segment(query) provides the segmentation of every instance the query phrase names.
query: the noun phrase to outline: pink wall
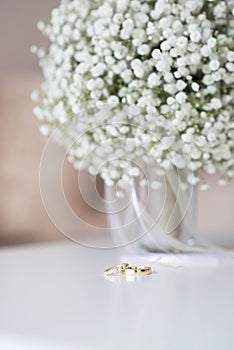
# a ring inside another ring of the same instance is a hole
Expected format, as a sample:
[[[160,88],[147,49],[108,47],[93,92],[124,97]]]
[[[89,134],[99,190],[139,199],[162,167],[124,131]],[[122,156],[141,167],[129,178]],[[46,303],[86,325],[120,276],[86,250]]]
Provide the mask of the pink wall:
[[[209,236],[214,234],[218,241],[232,242],[234,245],[234,183],[233,181],[226,186],[222,187],[219,185],[217,183],[218,176],[207,176],[207,180],[210,185],[210,189],[204,192],[200,191],[198,193],[198,203],[197,207],[198,213],[198,228],[199,232],[208,234]]]
[[[1,35],[0,46],[0,76],[22,72],[36,71],[38,66],[36,58],[30,53],[30,46],[35,43],[38,44],[43,40],[43,38],[36,28],[36,24],[39,20],[43,20],[48,18],[51,9],[57,6],[60,0],[0,0],[0,31]]]

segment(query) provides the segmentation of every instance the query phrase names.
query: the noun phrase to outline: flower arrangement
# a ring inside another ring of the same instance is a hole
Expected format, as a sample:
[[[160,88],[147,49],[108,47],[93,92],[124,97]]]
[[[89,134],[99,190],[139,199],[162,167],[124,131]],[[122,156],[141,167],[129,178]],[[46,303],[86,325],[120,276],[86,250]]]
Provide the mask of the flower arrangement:
[[[38,26],[44,35],[49,38],[50,44],[47,49],[32,47],[32,51],[38,55],[45,79],[40,91],[32,94],[34,100],[39,101],[33,112],[42,121],[41,132],[45,135],[50,135],[56,130],[55,137],[58,142],[69,145],[68,158],[76,168],[87,167],[91,174],[99,173],[109,186],[115,181],[122,178],[128,179],[139,175],[139,168],[133,164],[138,158],[148,163],[154,159],[165,172],[173,168],[188,169],[187,182],[195,185],[199,183],[204,190],[208,186],[200,179],[200,169],[210,174],[221,172],[220,185],[234,177],[234,1],[203,0],[61,0],[60,6],[52,11],[50,23],[39,22]]]

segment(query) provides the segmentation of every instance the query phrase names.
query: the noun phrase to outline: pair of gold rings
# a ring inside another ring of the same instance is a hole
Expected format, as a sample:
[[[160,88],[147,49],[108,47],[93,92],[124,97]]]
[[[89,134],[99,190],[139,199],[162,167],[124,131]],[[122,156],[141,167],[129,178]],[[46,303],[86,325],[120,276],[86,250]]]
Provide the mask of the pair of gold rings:
[[[109,268],[104,271],[104,275],[106,276],[117,275],[115,274],[120,274],[128,276],[143,276],[152,274],[152,268],[148,266],[131,266],[127,263],[122,263],[122,264],[115,266]]]

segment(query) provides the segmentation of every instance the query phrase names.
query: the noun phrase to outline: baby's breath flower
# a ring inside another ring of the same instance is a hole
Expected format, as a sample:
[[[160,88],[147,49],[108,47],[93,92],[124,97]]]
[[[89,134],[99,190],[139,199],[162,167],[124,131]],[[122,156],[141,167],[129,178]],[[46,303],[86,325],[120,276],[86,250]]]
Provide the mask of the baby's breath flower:
[[[233,0],[220,1],[168,0],[91,0],[61,0],[61,4],[51,12],[51,19],[48,23],[38,22],[38,28],[51,42],[47,49],[32,46],[31,51],[38,56],[45,78],[40,91],[32,93],[32,100],[39,104],[34,109],[35,116],[43,122],[39,131],[45,136],[49,135],[62,123],[62,127],[56,134],[56,140],[67,146],[69,141],[72,146],[69,150],[68,158],[76,169],[86,167],[90,173],[95,175],[98,171],[108,185],[113,185],[116,180],[121,179],[128,182],[140,174],[139,168],[131,163],[140,159],[143,163],[156,162],[164,172],[172,169],[176,166],[180,169],[189,168],[188,183],[195,185],[199,182],[199,170],[203,169],[211,175],[218,171],[222,173],[220,184],[225,184],[234,174],[234,43],[232,39],[234,32],[234,21]],[[150,184],[153,189],[161,188],[161,181]],[[204,182],[199,185],[202,190],[208,189]],[[180,187],[187,188],[187,184],[183,183]],[[146,185],[143,179],[140,184]]]

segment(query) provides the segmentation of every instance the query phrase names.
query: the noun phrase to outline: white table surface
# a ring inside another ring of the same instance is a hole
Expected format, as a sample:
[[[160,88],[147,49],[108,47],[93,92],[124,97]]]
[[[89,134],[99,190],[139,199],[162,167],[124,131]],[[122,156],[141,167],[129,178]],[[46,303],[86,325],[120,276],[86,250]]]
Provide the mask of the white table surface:
[[[234,262],[230,259],[222,259],[218,264],[216,260],[210,259],[207,265],[203,260],[188,267],[176,267],[164,266],[154,263],[155,274],[133,281],[127,281],[123,277],[107,281],[103,276],[103,269],[122,261],[122,250],[103,251],[84,248],[72,243],[47,244],[49,245],[6,248],[0,250],[0,350],[56,350],[116,349],[136,350],[140,349],[177,350],[234,350]],[[141,258],[131,257],[130,262],[140,263]]]

